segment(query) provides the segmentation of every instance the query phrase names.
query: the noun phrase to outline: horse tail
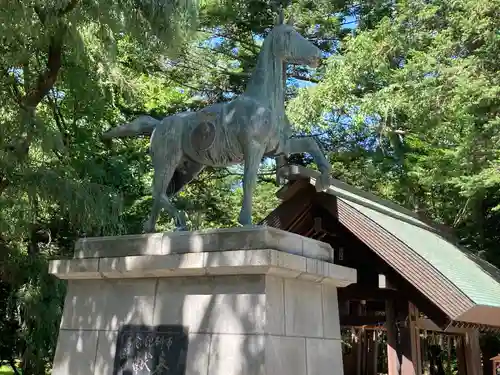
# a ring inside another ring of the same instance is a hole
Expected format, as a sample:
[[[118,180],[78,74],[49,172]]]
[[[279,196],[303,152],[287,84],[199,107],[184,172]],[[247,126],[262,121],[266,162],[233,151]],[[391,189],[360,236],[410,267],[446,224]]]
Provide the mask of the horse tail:
[[[119,138],[126,137],[132,137],[136,136],[145,135],[150,136],[161,121],[149,116],[144,115],[137,118],[129,123],[124,124],[109,130],[102,135],[103,139]]]

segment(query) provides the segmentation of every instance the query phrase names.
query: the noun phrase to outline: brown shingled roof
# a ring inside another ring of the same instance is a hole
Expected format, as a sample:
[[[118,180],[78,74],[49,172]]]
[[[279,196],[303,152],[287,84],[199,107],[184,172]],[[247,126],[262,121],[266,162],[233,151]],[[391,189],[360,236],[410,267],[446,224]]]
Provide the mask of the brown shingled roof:
[[[500,271],[490,264],[453,243],[449,234],[443,228],[400,206],[337,180],[332,179],[330,188],[325,191],[329,198],[323,200],[326,209],[343,225],[393,269],[443,312],[453,325],[468,324],[500,327]],[[280,169],[280,174],[289,180],[304,180],[314,185],[319,173],[310,169],[296,166],[287,166]],[[285,218],[270,214],[264,222],[269,225],[288,230],[294,222],[291,213]],[[288,186],[283,193],[288,198],[299,195],[306,185],[302,184]],[[308,202],[303,202],[302,211],[307,208]]]

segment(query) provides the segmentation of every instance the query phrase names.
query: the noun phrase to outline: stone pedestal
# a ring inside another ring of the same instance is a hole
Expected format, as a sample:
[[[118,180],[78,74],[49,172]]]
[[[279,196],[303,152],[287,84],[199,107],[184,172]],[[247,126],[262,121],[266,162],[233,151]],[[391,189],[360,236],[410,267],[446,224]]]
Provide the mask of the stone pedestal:
[[[151,330],[160,325],[176,326],[186,333],[183,351],[174,344],[164,349],[183,354],[184,365],[172,362],[168,365],[185,369],[185,375],[343,375],[337,296],[336,288],[356,282],[355,270],[332,264],[333,250],[329,245],[293,234],[267,227],[258,227],[249,229],[228,229],[200,232],[184,232],[82,239],[77,243],[74,259],[52,261],[49,272],[69,282],[52,375],[179,374],[173,369],[154,372],[159,360],[152,359],[137,372],[127,364],[116,373],[112,368],[120,362],[117,358],[117,339],[126,328],[142,326],[142,330]]]

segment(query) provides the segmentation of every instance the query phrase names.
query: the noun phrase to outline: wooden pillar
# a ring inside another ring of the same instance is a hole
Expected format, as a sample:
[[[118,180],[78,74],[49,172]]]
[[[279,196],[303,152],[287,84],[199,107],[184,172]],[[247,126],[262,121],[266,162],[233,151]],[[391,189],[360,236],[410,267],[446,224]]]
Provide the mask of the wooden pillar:
[[[356,374],[359,375],[363,375],[363,370],[362,366],[363,360],[363,346],[364,330],[362,329],[358,329],[356,334],[357,338],[357,343],[356,350],[357,348],[356,355]]]
[[[361,365],[361,373],[362,375],[366,375],[367,374],[366,369],[366,365],[368,346],[368,333],[365,328],[362,331],[361,339],[362,347],[361,345],[362,350]]]
[[[286,158],[284,155],[279,155],[275,157],[276,167],[276,183],[278,186],[282,186],[283,185],[285,181],[283,177],[281,176],[279,172],[280,168],[284,167],[286,164],[287,163]]]
[[[419,330],[416,324],[418,313],[417,308],[411,303],[407,303],[406,308],[407,318],[404,320],[408,323],[401,329],[401,375],[421,375],[421,361],[420,350]]]
[[[456,338],[456,349],[457,359],[458,371],[458,375],[467,375],[467,366],[466,362],[465,345],[465,337],[461,335]]]
[[[400,365],[399,358],[397,350],[397,338],[396,315],[395,304],[393,300],[386,300],[386,319],[387,341],[387,353],[388,371],[388,375],[400,375]]]
[[[366,343],[367,347],[366,360],[366,375],[377,375],[378,353],[378,345],[377,340],[376,331],[371,330],[367,332],[367,336]]]
[[[357,346],[357,339],[353,338],[358,334],[353,327],[351,330],[351,339],[350,346],[343,354],[344,375],[356,375],[356,368]]]
[[[422,365],[421,346],[420,333],[420,329],[417,324],[419,316],[419,311],[413,303],[409,302],[408,306],[409,310],[409,331],[410,335],[411,355],[412,362],[415,374],[419,375],[423,375]]]
[[[416,373],[413,364],[411,348],[411,338],[410,331],[409,327],[402,327],[401,330],[401,341],[400,345],[401,349],[401,375],[416,375]]]
[[[465,352],[465,359],[467,371],[467,375],[482,375],[481,354],[479,342],[479,334],[478,330],[469,330],[465,335],[465,346],[464,344]]]

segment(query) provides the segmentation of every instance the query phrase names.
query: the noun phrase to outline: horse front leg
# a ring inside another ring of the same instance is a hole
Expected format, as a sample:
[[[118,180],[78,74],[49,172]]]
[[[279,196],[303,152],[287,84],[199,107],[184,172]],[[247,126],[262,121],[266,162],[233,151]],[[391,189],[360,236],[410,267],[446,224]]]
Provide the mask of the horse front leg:
[[[292,138],[288,140],[288,151],[290,154],[309,153],[312,157],[317,165],[321,175],[317,182],[315,186],[317,191],[322,191],[326,189],[330,184],[330,175],[332,167],[319,147],[317,141],[312,137],[304,137],[302,138]]]
[[[242,206],[239,217],[239,223],[244,226],[248,226],[252,225],[252,206],[253,194],[256,186],[257,180],[258,169],[264,153],[265,147],[257,142],[252,142],[247,147],[245,155],[243,186],[243,199]]]

